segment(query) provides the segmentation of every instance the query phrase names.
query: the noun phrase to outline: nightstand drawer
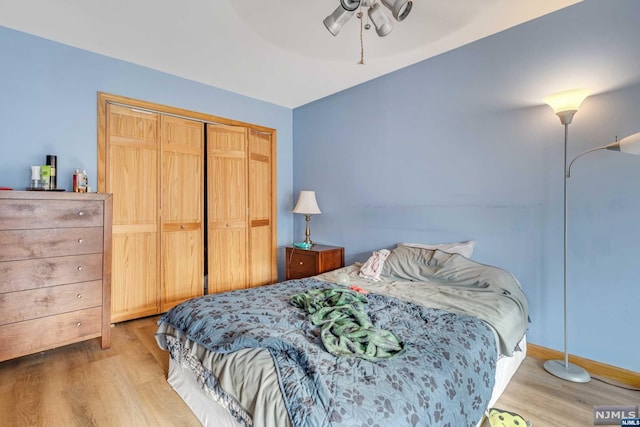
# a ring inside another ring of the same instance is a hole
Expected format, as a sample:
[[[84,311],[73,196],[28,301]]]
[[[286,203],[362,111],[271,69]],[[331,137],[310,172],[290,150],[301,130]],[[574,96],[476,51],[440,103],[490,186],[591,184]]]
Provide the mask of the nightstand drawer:
[[[294,250],[290,257],[289,263],[289,267],[290,271],[298,273],[304,275],[303,277],[315,274],[317,270],[316,266],[317,258],[316,254],[300,251]]]

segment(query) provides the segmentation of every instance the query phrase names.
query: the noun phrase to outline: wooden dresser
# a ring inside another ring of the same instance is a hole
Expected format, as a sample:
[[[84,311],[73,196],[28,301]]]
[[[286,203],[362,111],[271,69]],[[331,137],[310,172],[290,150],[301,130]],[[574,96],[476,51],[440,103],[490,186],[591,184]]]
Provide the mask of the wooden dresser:
[[[310,249],[306,249],[291,247],[286,247],[286,280],[309,277],[339,268],[344,267],[344,247],[339,247],[314,244]]]
[[[109,194],[30,191],[0,191],[0,361],[17,357],[100,336],[102,349],[110,347],[110,303],[112,198]]]

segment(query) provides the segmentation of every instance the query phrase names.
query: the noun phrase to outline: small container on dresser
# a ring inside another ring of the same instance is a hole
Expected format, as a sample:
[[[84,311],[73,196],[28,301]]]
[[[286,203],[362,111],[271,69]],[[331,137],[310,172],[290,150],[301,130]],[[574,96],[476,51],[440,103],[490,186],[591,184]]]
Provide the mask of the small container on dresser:
[[[339,268],[344,267],[344,248],[340,247],[321,245],[314,245],[309,249],[304,249],[290,246],[286,248],[286,280],[309,277]]]
[[[110,347],[110,303],[112,199],[110,194],[18,191],[0,191],[0,361],[6,360],[101,336],[102,349]]]

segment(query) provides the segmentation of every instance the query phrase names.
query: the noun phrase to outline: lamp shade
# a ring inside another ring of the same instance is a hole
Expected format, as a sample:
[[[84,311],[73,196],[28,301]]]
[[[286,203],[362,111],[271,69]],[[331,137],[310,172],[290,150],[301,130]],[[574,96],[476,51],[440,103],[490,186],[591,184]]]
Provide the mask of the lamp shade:
[[[620,146],[620,151],[631,154],[640,155],[640,133],[637,133],[624,138],[619,142]]]
[[[569,111],[577,111],[582,103],[590,93],[590,89],[574,89],[553,94],[546,97],[542,100],[546,103],[553,109],[556,114]]]
[[[296,205],[293,210],[294,213],[309,215],[318,214],[322,214],[317,203],[315,195],[315,191],[300,191],[298,200]]]
[[[630,154],[640,155],[640,132],[626,137],[621,140],[611,144],[607,145],[605,148],[609,150],[618,151]]]

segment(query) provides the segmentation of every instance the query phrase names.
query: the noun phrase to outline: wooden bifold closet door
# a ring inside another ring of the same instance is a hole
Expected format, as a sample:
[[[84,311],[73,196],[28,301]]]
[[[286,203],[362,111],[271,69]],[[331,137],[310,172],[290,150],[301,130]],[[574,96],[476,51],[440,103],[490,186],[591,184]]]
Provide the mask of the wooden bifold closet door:
[[[202,123],[115,105],[107,105],[108,146],[106,156],[106,192],[114,194],[113,234],[112,321],[117,322],[162,312],[187,299],[203,294],[203,128]]]
[[[209,268],[208,293],[215,293],[273,283],[277,278],[273,210],[273,160],[271,135],[241,126],[207,124],[207,131],[208,263]]]
[[[98,191],[113,194],[112,323],[161,313],[186,300],[203,294],[207,282],[209,294],[273,283],[277,280],[275,130],[107,94],[98,94]]]

